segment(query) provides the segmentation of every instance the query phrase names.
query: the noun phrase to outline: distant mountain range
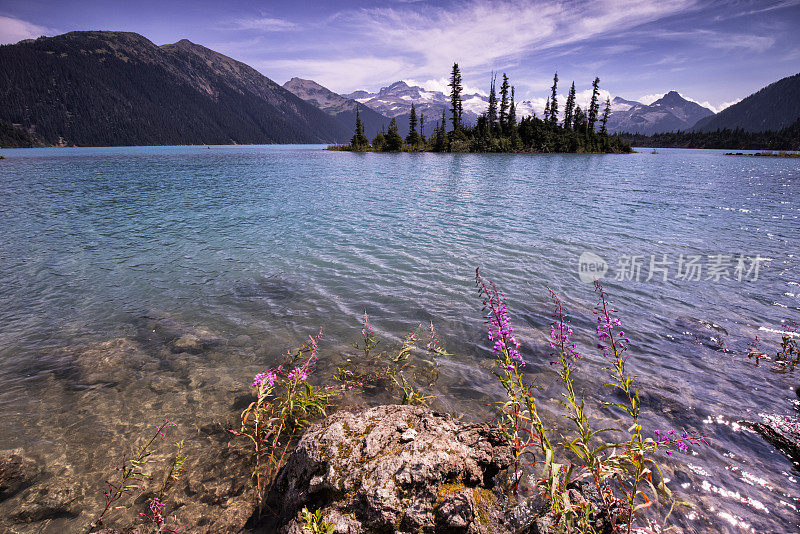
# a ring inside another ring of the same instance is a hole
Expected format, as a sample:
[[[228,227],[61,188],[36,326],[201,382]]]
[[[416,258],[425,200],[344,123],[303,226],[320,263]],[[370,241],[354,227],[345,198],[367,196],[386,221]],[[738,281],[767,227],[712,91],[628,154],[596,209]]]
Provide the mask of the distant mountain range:
[[[367,135],[372,138],[382,129],[388,128],[390,119],[367,106],[351,98],[347,98],[332,91],[311,80],[294,77],[282,86],[297,96],[332,116],[350,130],[354,130],[356,119],[356,109],[358,108],[360,118],[363,124]],[[408,128],[407,121],[400,121],[399,130],[405,132]]]
[[[649,105],[616,97],[612,100],[612,110],[607,127],[610,132],[625,132],[649,135],[656,133],[690,129],[700,119],[713,115],[713,111],[683,97],[675,91],[670,91],[661,98]]]
[[[449,119],[450,97],[442,92],[428,90],[418,86],[410,86],[406,81],[399,81],[381,89],[376,93],[372,93],[362,90],[342,95],[347,98],[353,99],[388,117],[409,117],[412,101],[419,116],[420,112],[425,115],[426,123],[432,126],[437,120],[441,121],[443,110]],[[462,98],[463,112],[462,119],[469,124],[473,124],[481,113],[486,112],[487,98],[477,94],[463,94]]]
[[[622,131],[649,134],[660,132],[690,129],[699,119],[714,114],[711,110],[683,98],[674,90],[655,102],[649,105],[623,99],[618,97],[614,99],[608,129],[612,132]],[[402,80],[380,89],[376,94],[361,90],[341,96],[361,103],[379,113],[389,117],[407,118],[413,101],[418,114],[422,111],[429,120],[440,120],[443,109],[449,120],[450,99],[448,95],[438,91],[427,90],[418,86],[411,86]],[[465,122],[474,123],[479,115],[485,112],[488,106],[488,97],[478,94],[470,94],[463,97],[464,117]],[[517,102],[517,117],[529,116],[534,114],[533,104],[529,101]]]
[[[352,134],[352,128],[296,96],[249,66],[187,40],[159,47],[140,35],[126,32],[71,32],[57,37],[45,37],[0,47],[0,121],[12,124],[47,144],[88,146],[129,145],[266,143],[314,143],[345,142]]]
[[[718,129],[735,129],[740,128],[749,132],[778,131],[793,124],[800,116],[800,73],[782,79],[764,88],[733,105],[723,110],[715,116],[700,120],[693,128],[698,131],[714,131]]]
[[[395,118],[402,136],[408,132],[408,117],[412,103],[425,120],[425,134],[430,134],[444,112],[449,122],[450,95],[399,81],[372,92],[362,90],[340,95],[309,79],[293,78],[281,86],[249,66],[185,39],[173,44],[158,46],[138,34],[126,32],[83,31],[0,46],[0,146],[78,145],[83,146],[128,145],[267,143],[346,143],[354,132],[356,108],[370,138]],[[608,125],[609,131],[645,134],[695,129],[742,128],[749,131],[778,130],[800,118],[800,74],[782,79],[715,115],[712,111],[671,91],[650,105],[615,97]],[[477,93],[463,95],[464,122],[471,124],[488,108],[488,98]],[[517,101],[517,118],[535,114],[532,101]]]

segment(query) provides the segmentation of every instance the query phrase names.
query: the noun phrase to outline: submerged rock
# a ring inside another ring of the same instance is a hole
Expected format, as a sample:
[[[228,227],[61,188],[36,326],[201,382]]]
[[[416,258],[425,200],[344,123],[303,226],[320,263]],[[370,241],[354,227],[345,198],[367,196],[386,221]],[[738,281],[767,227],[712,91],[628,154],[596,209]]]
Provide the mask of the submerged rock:
[[[135,341],[124,337],[120,337],[101,342],[63,349],[64,353],[74,361],[79,374],[79,381],[88,384],[112,384],[131,380],[139,377],[148,370],[155,370],[158,362]]]
[[[26,523],[31,523],[60,518],[75,518],[81,513],[80,507],[76,504],[76,496],[74,490],[66,485],[68,481],[61,480],[57,483],[50,480],[46,485],[42,484],[35,486],[23,494],[17,505],[16,510],[11,517],[15,522]]]
[[[35,460],[25,455],[21,448],[8,451],[0,451],[0,501],[7,500],[8,510],[0,520],[0,529],[9,528],[9,524],[25,524],[65,517],[75,517],[81,512],[75,505],[75,493],[67,481],[61,480],[57,483],[50,484],[51,488],[45,487],[52,477],[42,469]]]
[[[752,423],[748,425],[763,436],[768,442],[785,453],[795,462],[800,462],[800,417],[796,416],[768,415],[762,415],[762,422]]]
[[[224,339],[220,334],[206,327],[192,325],[172,316],[154,318],[146,316],[139,321],[136,339],[145,346],[155,351],[165,349],[175,354],[184,352],[192,354],[198,354],[223,343]]]
[[[726,344],[728,333],[726,329],[719,325],[706,321],[687,316],[681,316],[676,319],[675,326],[680,329],[683,334],[693,338],[696,343],[701,344],[714,350],[725,352],[727,351]]]
[[[279,474],[271,499],[281,513],[279,525],[282,532],[302,533],[299,511],[305,506],[312,510],[322,509],[325,520],[335,523],[337,533],[419,532],[510,533],[505,519],[503,495],[495,485],[495,476],[513,463],[513,453],[501,436],[484,425],[463,423],[446,414],[418,407],[390,405],[376,407],[355,413],[340,412],[309,428]]]
[[[0,451],[0,501],[4,500],[13,496],[34,483],[40,475],[41,471],[36,461],[26,456],[22,449],[14,449],[10,450]]]
[[[172,350],[177,353],[184,352],[195,354],[201,353],[204,348],[204,344],[197,335],[190,334],[185,334],[172,342]]]

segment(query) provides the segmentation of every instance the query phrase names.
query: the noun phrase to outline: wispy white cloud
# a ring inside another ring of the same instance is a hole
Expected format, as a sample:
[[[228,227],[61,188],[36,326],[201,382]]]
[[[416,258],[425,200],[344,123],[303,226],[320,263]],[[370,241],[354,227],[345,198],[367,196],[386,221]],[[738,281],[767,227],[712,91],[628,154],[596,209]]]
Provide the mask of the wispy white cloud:
[[[612,55],[620,55],[628,53],[637,50],[638,46],[630,44],[616,44],[602,47],[600,50],[603,54]]]
[[[347,16],[349,23],[366,34],[374,36],[377,45],[398,51],[407,57],[413,58],[418,75],[439,76],[448,70],[454,60],[474,71],[493,66],[498,62],[517,59],[534,49],[539,50],[575,43],[605,35],[620,33],[642,24],[676,13],[693,5],[693,0],[630,0],[621,6],[619,0],[591,0],[579,6],[550,2],[522,2],[475,0],[458,4],[456,8],[420,8],[412,10],[393,8],[365,9]]]
[[[653,30],[647,34],[651,38],[669,39],[679,41],[694,41],[706,47],[725,50],[745,49],[757,52],[763,52],[773,46],[776,41],[775,37],[762,35],[727,32],[722,32],[706,29],[699,29],[688,31]]]
[[[263,17],[245,18],[235,20],[230,24],[224,27],[224,29],[249,30],[276,31],[286,31],[298,28],[297,24],[293,22],[279,18]]]
[[[686,76],[673,75],[694,65],[698,56],[708,63],[724,52],[754,58],[775,51],[780,36],[760,27],[709,25],[714,12],[701,0],[453,0],[444,4],[388,2],[377,8],[348,9],[325,15],[324,21],[303,20],[300,31],[281,35],[280,53],[258,52],[263,60],[251,59],[266,75],[279,78],[297,75],[313,79],[337,92],[349,92],[356,89],[375,90],[400,78],[430,90],[447,91],[447,76],[454,60],[461,65],[467,92],[486,93],[490,71],[509,72],[520,99],[545,96],[551,81],[545,72],[558,66],[563,85],[573,78],[584,83],[584,73],[598,74],[608,90],[652,92],[654,88],[668,84],[688,90],[708,90],[697,83],[686,83]],[[239,22],[240,28],[290,29],[296,27],[291,21],[261,17]],[[736,12],[760,8],[754,2],[728,7]],[[725,101],[739,95],[720,91]],[[702,100],[714,101],[714,90]],[[663,95],[652,95],[651,102]]]
[[[708,101],[699,101],[685,95],[678,93],[685,99],[698,104],[711,110],[715,113],[718,113],[724,109],[732,105],[737,103],[742,100],[741,98],[726,102],[723,102],[716,105],[712,104]]]
[[[645,105],[649,105],[657,100],[663,97],[665,93],[659,93],[655,94],[649,94],[643,95],[635,100]]]
[[[0,16],[0,44],[6,44],[15,43],[21,40],[35,38],[45,35],[52,35],[59,32],[52,29],[30,23],[26,21],[10,17]]]
[[[579,5],[542,0],[469,0],[444,6],[432,6],[420,3],[341,11],[326,21],[325,33],[336,36],[330,43],[340,52],[336,56],[323,52],[325,59],[299,60],[297,66],[312,69],[306,74],[335,90],[344,91],[365,87],[371,88],[391,80],[378,77],[401,65],[406,69],[394,79],[408,78],[410,72],[416,80],[438,80],[449,71],[454,61],[460,62],[466,80],[475,82],[475,76],[484,76],[489,69],[508,69],[519,64],[532,51],[559,54],[559,48],[568,45],[574,50],[580,43],[601,37],[620,35],[641,25],[694,8],[696,0],[586,0]],[[622,53],[630,47],[619,47],[609,52]],[[521,86],[527,85],[525,79],[517,79],[516,83]]]
[[[735,11],[737,10],[726,10],[722,13],[715,16],[714,21],[720,21],[745,16],[750,16],[789,7],[795,7],[800,5],[800,0],[786,0],[770,5],[762,5],[761,1],[754,5],[758,6],[748,10]]]

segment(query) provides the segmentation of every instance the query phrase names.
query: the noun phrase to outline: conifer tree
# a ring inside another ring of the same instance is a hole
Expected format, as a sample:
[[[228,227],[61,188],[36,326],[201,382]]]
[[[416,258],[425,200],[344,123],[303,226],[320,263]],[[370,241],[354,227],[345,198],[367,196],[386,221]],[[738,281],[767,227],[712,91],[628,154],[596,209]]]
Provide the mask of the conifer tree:
[[[588,113],[588,128],[590,132],[594,132],[594,127],[597,120],[599,109],[599,103],[598,99],[599,93],[599,79],[600,78],[596,77],[592,84],[593,90],[589,108]]]
[[[354,136],[351,139],[351,146],[357,149],[361,149],[365,148],[369,146],[369,141],[365,134],[363,124],[360,118],[359,110],[356,106],[356,123]]]
[[[487,113],[485,112],[478,116],[476,121],[475,128],[474,132],[479,139],[483,139],[489,137],[489,130],[487,117]]]
[[[499,117],[500,129],[503,134],[507,134],[508,130],[507,119],[508,119],[509,91],[509,84],[507,75],[504,73],[500,91],[501,101],[500,99]]]
[[[514,88],[512,85],[511,90],[511,97],[508,115],[507,122],[508,127],[509,131],[514,132],[516,127],[516,117],[515,94]]]
[[[434,133],[433,146],[433,150],[439,152],[443,152],[447,150],[447,140],[444,122],[440,124],[437,120],[435,131]],[[444,121],[444,115],[442,120]]]
[[[382,128],[382,130],[378,132],[372,141],[372,146],[374,150],[383,150],[385,143],[385,133]]]
[[[491,134],[495,128],[497,117],[497,107],[495,87],[495,76],[492,72],[490,87],[488,106],[487,116],[489,133]]]
[[[412,102],[409,120],[409,132],[406,138],[407,143],[412,146],[416,146],[419,141],[419,135],[417,131],[418,119],[416,113],[414,104]]]
[[[546,121],[551,123],[551,124],[555,125],[557,121],[558,112],[557,93],[557,88],[558,78],[557,71],[554,75],[553,84],[551,89],[550,104],[550,116],[545,118]]]
[[[563,125],[565,129],[571,129],[573,120],[575,103],[575,86],[573,80],[569,94],[566,101],[564,115],[564,120]]]
[[[463,90],[462,79],[458,63],[454,63],[452,69],[450,83],[448,84],[451,89],[451,107],[453,130],[455,131],[460,130],[462,118],[462,107],[461,94]]]
[[[586,128],[586,115],[579,106],[576,106],[574,114],[573,123],[573,130],[580,131]]]
[[[383,149],[385,151],[398,151],[402,150],[403,140],[399,134],[395,118],[391,118],[388,130],[385,136],[385,143]]]
[[[426,140],[424,132],[424,113],[420,113],[420,139],[424,144]]]
[[[610,97],[607,97],[604,110],[601,121],[601,127],[600,134],[607,134],[607,122],[609,118],[610,114]]]
[[[543,114],[543,120],[546,124],[549,120],[550,116],[550,98],[548,97],[547,99],[545,108]]]

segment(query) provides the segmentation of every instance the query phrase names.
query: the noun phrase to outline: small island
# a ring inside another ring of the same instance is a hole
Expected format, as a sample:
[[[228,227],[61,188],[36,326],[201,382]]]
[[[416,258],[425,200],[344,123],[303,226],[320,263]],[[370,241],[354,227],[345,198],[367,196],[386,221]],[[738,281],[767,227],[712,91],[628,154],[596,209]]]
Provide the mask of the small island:
[[[329,146],[329,150],[361,152],[442,152],[513,153],[632,153],[631,145],[618,136],[608,134],[606,126],[610,113],[610,100],[606,100],[602,116],[600,110],[599,78],[594,78],[592,95],[588,110],[583,110],[576,102],[574,81],[564,106],[563,120],[559,121],[559,107],[557,95],[558,74],[554,76],[553,83],[542,118],[527,116],[517,121],[513,87],[504,72],[498,98],[495,77],[491,79],[487,111],[479,116],[475,125],[468,125],[462,121],[462,80],[458,63],[454,63],[450,78],[450,130],[445,110],[436,122],[432,135],[425,136],[425,115],[418,116],[412,103],[409,119],[409,133],[405,139],[399,134],[396,120],[392,117],[387,130],[381,131],[370,141],[366,134],[357,108],[355,131],[349,144]]]

